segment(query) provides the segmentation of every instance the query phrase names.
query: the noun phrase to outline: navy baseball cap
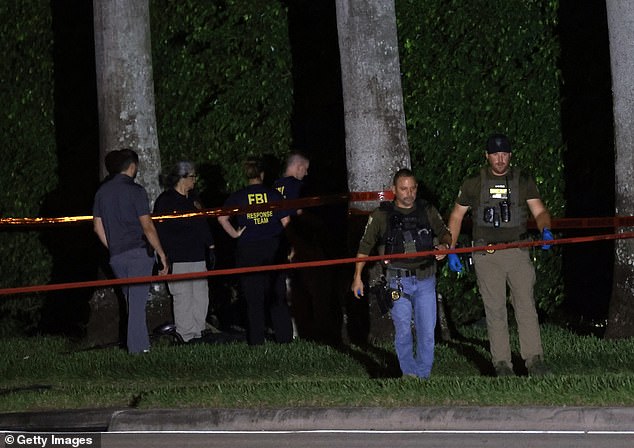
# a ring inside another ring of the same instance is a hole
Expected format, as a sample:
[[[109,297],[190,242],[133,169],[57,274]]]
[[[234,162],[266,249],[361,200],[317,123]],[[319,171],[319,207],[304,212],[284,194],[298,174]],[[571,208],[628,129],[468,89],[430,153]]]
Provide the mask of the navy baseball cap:
[[[486,146],[486,150],[488,154],[500,152],[504,152],[508,153],[512,152],[510,143],[507,136],[503,134],[493,134],[488,138]]]

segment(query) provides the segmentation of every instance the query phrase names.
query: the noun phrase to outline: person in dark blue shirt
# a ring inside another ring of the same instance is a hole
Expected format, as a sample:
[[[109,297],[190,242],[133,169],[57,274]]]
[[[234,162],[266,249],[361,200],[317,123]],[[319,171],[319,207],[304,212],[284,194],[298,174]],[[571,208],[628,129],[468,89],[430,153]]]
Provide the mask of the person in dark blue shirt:
[[[281,193],[284,198],[291,200],[300,198],[302,196],[304,184],[303,179],[308,173],[309,165],[310,163],[308,158],[303,154],[299,152],[292,152],[287,158],[284,176],[278,179],[273,183],[273,187]],[[301,209],[294,211],[294,214],[301,214]]]
[[[236,227],[229,216],[219,216],[218,222],[229,236],[237,240],[236,251],[236,263],[238,267],[248,267],[284,263],[284,247],[281,243],[283,232],[290,219],[287,211],[271,209],[238,214],[233,219],[237,225]],[[243,273],[240,278],[240,286],[246,301],[247,311],[247,340],[250,345],[261,345],[265,342],[266,314],[268,310],[276,340],[280,343],[292,342],[293,333],[291,318],[286,298],[285,277],[280,271]],[[277,191],[263,185],[264,171],[262,165],[258,160],[251,159],[245,162],[244,168],[248,183],[247,187],[231,194],[225,202],[224,206],[245,206],[260,205],[283,200],[282,195]]]
[[[144,188],[133,181],[138,171],[139,159],[137,153],[130,149],[121,149],[106,158],[107,169],[112,175],[99,189],[95,197],[93,212],[93,227],[103,245],[108,249],[110,256],[110,264],[116,277],[123,278],[151,276],[154,263],[153,250],[158,256],[162,264],[159,274],[163,275],[168,273],[168,262],[157,232],[150,216],[148,196]],[[149,351],[150,346],[147,328],[145,308],[150,288],[147,283],[127,285],[122,287],[128,306],[127,348],[130,353],[143,353]]]
[[[175,274],[207,271],[207,262],[212,269],[214,258],[214,240],[207,221],[204,217],[194,217],[192,218],[166,218],[157,223],[158,233],[171,264],[171,272]],[[208,282],[206,278],[167,282],[173,301],[174,322],[177,331],[185,342],[199,341],[205,328],[209,302]],[[161,182],[167,189],[157,198],[154,208],[154,215],[168,214],[176,212],[197,212],[201,207],[194,192],[197,177],[195,165],[188,161],[181,161],[176,163],[169,173],[161,177]]]

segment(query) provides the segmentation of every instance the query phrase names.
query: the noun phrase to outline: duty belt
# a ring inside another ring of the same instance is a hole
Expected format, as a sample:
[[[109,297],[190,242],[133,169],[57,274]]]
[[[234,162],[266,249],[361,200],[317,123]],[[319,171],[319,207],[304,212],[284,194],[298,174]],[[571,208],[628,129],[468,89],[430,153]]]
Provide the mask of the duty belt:
[[[407,277],[416,276],[416,271],[414,270],[407,269],[403,268],[389,267],[387,269],[389,278],[402,277]]]
[[[518,236],[520,237],[516,240],[507,241],[503,241],[487,242],[483,240],[478,240],[471,243],[475,246],[492,246],[501,244],[505,244],[516,243],[528,239],[528,233],[524,233]],[[485,253],[493,254],[497,250],[493,249],[487,249]]]

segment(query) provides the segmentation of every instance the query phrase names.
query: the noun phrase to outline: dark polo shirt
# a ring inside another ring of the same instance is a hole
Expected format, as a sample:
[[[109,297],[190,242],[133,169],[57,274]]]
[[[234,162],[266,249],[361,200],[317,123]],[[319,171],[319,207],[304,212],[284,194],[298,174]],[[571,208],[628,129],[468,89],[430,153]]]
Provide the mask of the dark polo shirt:
[[[132,178],[123,174],[118,174],[102,185],[96,193],[93,211],[93,215],[102,219],[108,244],[108,248],[111,256],[116,255],[134,249],[148,247],[139,218],[141,216],[150,214],[148,197],[144,188],[140,185],[136,184]]]

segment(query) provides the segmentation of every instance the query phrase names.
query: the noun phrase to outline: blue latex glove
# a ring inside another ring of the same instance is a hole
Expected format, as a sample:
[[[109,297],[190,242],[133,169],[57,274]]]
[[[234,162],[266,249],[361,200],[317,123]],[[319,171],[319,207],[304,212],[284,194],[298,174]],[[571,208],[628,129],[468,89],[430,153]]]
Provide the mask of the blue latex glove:
[[[542,232],[542,240],[549,241],[554,239],[552,233],[549,228],[544,228]],[[542,248],[544,250],[549,250],[551,247],[551,245],[543,245]]]
[[[458,255],[454,253],[450,253],[449,255],[448,253],[448,260],[449,268],[453,271],[458,273],[463,271],[463,266]]]

